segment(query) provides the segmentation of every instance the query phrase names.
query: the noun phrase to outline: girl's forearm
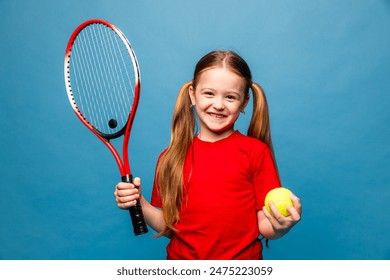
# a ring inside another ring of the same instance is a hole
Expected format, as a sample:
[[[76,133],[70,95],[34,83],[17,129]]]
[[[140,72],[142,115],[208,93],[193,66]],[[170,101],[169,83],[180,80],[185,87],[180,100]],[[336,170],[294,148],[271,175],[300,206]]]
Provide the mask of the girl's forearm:
[[[267,223],[265,222],[259,225],[260,234],[264,237],[264,238],[272,240],[277,239],[283,236],[286,233],[283,233],[279,231],[275,231],[270,223]]]
[[[146,222],[151,228],[157,232],[161,232],[165,227],[165,222],[163,216],[162,210],[157,208],[153,206],[142,196],[140,198],[140,202],[142,207],[142,211]]]

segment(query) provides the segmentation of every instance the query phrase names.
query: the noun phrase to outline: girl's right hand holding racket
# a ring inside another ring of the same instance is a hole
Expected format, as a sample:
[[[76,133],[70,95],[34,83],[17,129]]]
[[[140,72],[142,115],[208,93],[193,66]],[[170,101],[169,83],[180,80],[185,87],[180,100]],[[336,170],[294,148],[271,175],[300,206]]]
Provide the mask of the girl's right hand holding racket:
[[[137,199],[140,199],[140,203],[142,204],[143,213],[146,221],[156,232],[161,232],[166,226],[163,216],[162,210],[152,206],[147,200],[142,197],[141,188],[141,181],[139,177],[135,177],[132,183],[119,182],[115,188],[114,195],[117,205],[121,209],[128,209],[133,206],[137,204]],[[164,235],[170,238],[170,232]]]
[[[141,197],[141,192],[140,185],[141,187],[141,182],[140,178],[136,177],[135,179],[134,177],[133,183],[128,183],[120,182],[116,185],[114,193],[114,196],[118,207],[122,209],[127,209],[131,207],[136,205],[137,201],[137,199]]]

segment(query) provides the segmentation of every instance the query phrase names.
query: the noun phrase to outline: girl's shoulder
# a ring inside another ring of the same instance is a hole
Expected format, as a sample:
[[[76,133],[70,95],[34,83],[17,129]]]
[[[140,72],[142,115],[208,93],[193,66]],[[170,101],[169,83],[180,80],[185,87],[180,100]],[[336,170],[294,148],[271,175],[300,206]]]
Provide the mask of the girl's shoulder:
[[[235,133],[235,141],[236,141],[242,145],[263,149],[268,147],[267,144],[256,138],[248,136],[243,134],[237,130]]]
[[[251,137],[243,134],[238,131],[234,132],[234,137],[232,137],[232,141],[230,143],[229,149],[239,151],[237,152],[245,154],[250,158],[255,159],[260,158],[269,153],[270,150],[267,144],[256,138]]]

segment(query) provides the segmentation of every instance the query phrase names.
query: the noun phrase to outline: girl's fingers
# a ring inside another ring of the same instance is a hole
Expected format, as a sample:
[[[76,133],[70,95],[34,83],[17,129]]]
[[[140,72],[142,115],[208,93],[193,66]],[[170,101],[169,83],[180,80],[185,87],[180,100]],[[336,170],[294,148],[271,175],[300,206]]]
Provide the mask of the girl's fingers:
[[[301,215],[302,211],[302,206],[299,198],[293,194],[291,194],[290,197],[293,203],[294,207],[294,208],[299,216]]]
[[[141,185],[141,179],[139,177],[135,177],[133,180],[133,183],[136,188],[139,188]]]
[[[122,209],[127,209],[135,205],[140,196],[139,191],[140,190],[133,185],[135,184],[121,182],[116,185],[114,193],[115,200],[117,204],[118,207]]]
[[[120,190],[131,189],[135,188],[134,184],[130,183],[120,182],[116,185],[116,189]]]
[[[136,200],[132,200],[132,201],[121,203],[123,202],[117,202],[117,204],[118,208],[125,209],[127,209],[136,205],[137,201]]]
[[[137,201],[140,197],[141,193],[140,188],[141,184],[141,180],[139,177],[135,177],[132,183],[119,182],[115,187],[114,196],[118,207],[122,209],[127,209],[131,207],[136,205]]]

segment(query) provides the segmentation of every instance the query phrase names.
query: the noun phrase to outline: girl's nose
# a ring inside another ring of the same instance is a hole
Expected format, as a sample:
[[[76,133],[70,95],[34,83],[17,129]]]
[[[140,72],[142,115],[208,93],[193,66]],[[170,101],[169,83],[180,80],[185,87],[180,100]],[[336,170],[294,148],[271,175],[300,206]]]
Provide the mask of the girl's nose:
[[[213,107],[217,110],[223,110],[225,109],[225,105],[224,104],[223,99],[219,98],[217,98],[214,100]]]

